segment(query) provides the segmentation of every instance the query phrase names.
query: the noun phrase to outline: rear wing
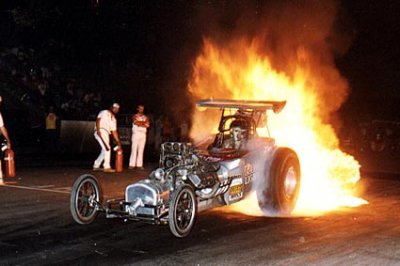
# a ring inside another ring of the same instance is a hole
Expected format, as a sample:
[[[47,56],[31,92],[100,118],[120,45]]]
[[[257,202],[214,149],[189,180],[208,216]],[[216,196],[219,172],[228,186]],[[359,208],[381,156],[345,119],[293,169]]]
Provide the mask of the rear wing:
[[[197,102],[197,106],[203,107],[216,108],[233,108],[247,110],[254,110],[258,111],[273,110],[274,113],[279,113],[284,107],[287,101],[265,101],[243,100],[219,100],[210,99],[206,100],[201,100]]]

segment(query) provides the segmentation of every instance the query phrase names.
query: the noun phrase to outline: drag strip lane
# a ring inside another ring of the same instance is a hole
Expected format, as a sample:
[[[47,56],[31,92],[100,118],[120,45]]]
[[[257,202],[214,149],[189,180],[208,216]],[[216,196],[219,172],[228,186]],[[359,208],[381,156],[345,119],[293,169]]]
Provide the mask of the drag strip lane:
[[[67,187],[53,188],[51,189],[46,187],[54,187],[54,185],[46,186],[26,186],[18,185],[6,184],[2,183],[4,184],[0,184],[0,187],[6,187],[22,189],[39,191],[48,192],[59,193],[66,194],[70,194],[71,188],[72,187]]]
[[[70,194],[72,189],[72,187],[56,187],[54,185],[34,186],[26,186],[20,185],[8,184],[2,183],[4,184],[0,184],[0,187],[5,187],[21,189],[39,191],[46,192],[50,192],[64,194]],[[105,194],[102,196],[106,198],[111,198],[109,195]],[[50,187],[54,187],[55,188],[50,189]]]

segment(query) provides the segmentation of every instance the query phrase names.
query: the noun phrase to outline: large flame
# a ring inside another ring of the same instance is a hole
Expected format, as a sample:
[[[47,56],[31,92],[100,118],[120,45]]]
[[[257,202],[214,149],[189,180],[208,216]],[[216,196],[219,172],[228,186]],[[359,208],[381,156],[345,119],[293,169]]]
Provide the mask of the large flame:
[[[268,56],[259,52],[259,44],[255,41],[247,41],[243,39],[229,42],[226,46],[220,47],[209,39],[205,39],[202,52],[195,61],[192,79],[189,85],[189,90],[196,99],[205,98],[255,100],[286,100],[287,104],[281,113],[268,115],[268,124],[272,136],[276,139],[277,145],[290,147],[298,153],[300,161],[302,174],[301,188],[298,203],[293,214],[302,215],[311,215],[318,214],[345,206],[356,206],[367,202],[353,195],[355,185],[360,178],[359,163],[351,156],[339,150],[339,141],[332,126],[326,122],[331,112],[344,101],[347,84],[336,70],[329,70],[330,89],[335,93],[327,94],[325,89],[327,77],[320,74],[328,72],[320,70],[313,61],[312,53],[303,48],[298,48],[297,56],[286,69],[291,69],[285,72],[274,69]],[[215,132],[219,117],[219,113],[212,114],[208,111],[196,109],[194,116],[191,134],[195,141],[200,141],[211,132]],[[250,208],[258,205],[255,192],[250,198],[232,206],[237,210],[251,215],[261,215],[261,211],[257,208]],[[336,100],[340,104],[331,104]],[[261,128],[258,134],[264,134]]]

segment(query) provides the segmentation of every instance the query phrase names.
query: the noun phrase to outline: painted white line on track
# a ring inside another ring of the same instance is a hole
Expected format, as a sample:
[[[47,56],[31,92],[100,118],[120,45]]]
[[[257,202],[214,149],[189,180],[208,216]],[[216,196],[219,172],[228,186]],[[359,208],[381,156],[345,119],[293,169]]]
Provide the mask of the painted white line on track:
[[[1,184],[0,186],[7,187],[23,189],[32,190],[48,192],[60,193],[65,194],[70,194],[70,191],[65,191],[53,189],[40,188],[27,186],[10,185],[8,184]]]
[[[44,189],[42,188],[47,188],[56,187],[53,185],[45,185],[41,186],[31,186],[29,187]]]
[[[70,191],[73,189],[70,187],[57,187],[53,189],[57,190],[61,190]]]

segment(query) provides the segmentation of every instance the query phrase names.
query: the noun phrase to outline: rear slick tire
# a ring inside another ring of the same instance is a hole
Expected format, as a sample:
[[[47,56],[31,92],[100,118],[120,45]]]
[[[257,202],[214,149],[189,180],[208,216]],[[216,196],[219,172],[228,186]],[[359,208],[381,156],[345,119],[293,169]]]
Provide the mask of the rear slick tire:
[[[295,208],[300,188],[301,173],[300,172],[300,165],[298,157],[294,151],[288,148],[278,148],[274,155],[269,172],[266,168],[265,175],[266,179],[264,182],[263,189],[257,192],[257,195],[260,208],[269,215],[280,216],[289,216],[293,209]]]
[[[180,238],[184,237],[188,235],[192,229],[194,225],[197,213],[197,199],[192,187],[189,185],[183,185],[171,193],[171,197],[169,205],[169,213],[168,217],[170,230],[173,235]]]
[[[101,188],[97,179],[94,175],[84,174],[79,177],[75,182],[72,188],[70,196],[70,211],[73,218],[77,223],[82,224],[89,224],[93,222],[96,218],[98,214],[98,205],[102,200],[102,193]]]

